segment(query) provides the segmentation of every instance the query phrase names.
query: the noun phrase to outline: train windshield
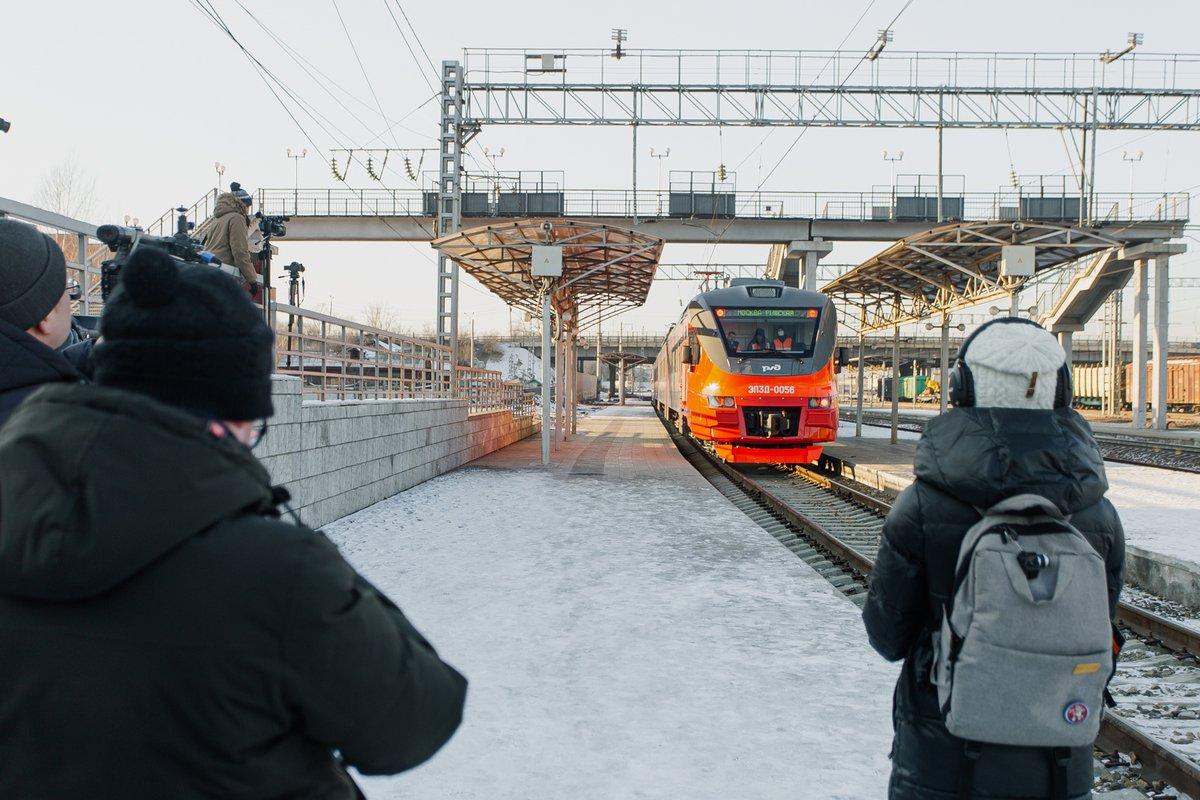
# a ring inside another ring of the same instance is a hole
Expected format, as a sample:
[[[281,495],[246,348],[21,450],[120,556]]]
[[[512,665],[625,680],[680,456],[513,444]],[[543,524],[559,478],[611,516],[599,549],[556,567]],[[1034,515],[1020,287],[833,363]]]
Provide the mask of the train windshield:
[[[816,308],[746,308],[724,307],[715,309],[715,316],[728,354],[742,356],[771,355],[785,355],[791,357],[807,357],[812,356],[821,312]]]

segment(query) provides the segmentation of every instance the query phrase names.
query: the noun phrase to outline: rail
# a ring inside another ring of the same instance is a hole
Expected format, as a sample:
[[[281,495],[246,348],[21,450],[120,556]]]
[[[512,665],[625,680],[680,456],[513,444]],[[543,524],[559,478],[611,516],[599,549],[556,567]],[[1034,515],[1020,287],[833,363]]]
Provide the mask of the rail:
[[[891,504],[856,489],[840,479],[811,468],[801,468],[790,477],[757,474],[753,477],[711,456],[688,437],[671,430],[672,441],[712,484],[728,496],[714,476],[724,476],[734,492],[740,492],[783,523],[781,530],[772,533],[799,556],[804,551],[787,542],[799,535],[815,548],[816,559],[804,558],[847,597],[862,597],[861,581],[871,573],[883,517],[891,510]],[[1098,741],[1106,746],[1136,755],[1147,775],[1169,781],[1173,787],[1194,797],[1200,792],[1200,766],[1166,742],[1154,738],[1120,716],[1105,713]],[[1117,621],[1139,636],[1193,656],[1200,651],[1200,634],[1164,617],[1121,600]],[[824,506],[816,497],[801,499],[776,490],[779,481],[793,482],[810,483],[847,501],[846,510]],[[848,509],[864,508],[879,515],[875,524]],[[823,561],[832,568],[824,571],[815,565]]]
[[[508,410],[516,417],[528,417],[533,415],[533,397],[525,392],[520,381],[505,381],[500,371],[470,367],[458,367],[455,372],[456,376],[456,386],[455,397],[468,400],[468,407],[471,414]]]
[[[449,347],[286,304],[272,303],[276,334],[275,368],[278,374],[297,376],[302,380],[302,393],[323,400],[402,399],[435,399],[451,397],[452,360]]]
[[[594,218],[794,218],[853,221],[936,222],[936,196],[931,192],[880,191],[850,192],[734,191],[722,194],[615,189],[575,189],[535,198],[518,193],[510,198],[507,194],[463,193],[463,218],[550,216]],[[433,193],[415,189],[283,189],[266,188],[258,190],[258,209],[271,215],[353,217],[358,216],[431,217],[435,205]],[[944,195],[943,214],[947,220],[1026,220],[1075,222],[1079,218],[1079,196],[1013,190]],[[1093,206],[1095,223],[1108,225],[1126,222],[1175,222],[1189,219],[1189,193],[1114,193],[1097,193]]]

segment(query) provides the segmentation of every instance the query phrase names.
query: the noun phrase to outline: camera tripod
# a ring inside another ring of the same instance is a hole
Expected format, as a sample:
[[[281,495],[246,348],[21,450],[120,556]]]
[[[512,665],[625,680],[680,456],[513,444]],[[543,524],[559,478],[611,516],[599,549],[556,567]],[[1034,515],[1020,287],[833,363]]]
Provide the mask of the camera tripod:
[[[306,270],[303,264],[294,261],[284,268],[288,275],[289,288],[288,297],[288,305],[294,308],[299,307],[303,299],[304,287],[304,280],[300,275]],[[287,353],[285,366],[291,368],[291,353],[294,348],[294,338],[293,333],[296,320],[296,314],[289,312],[287,328],[288,332],[287,343],[288,355]]]

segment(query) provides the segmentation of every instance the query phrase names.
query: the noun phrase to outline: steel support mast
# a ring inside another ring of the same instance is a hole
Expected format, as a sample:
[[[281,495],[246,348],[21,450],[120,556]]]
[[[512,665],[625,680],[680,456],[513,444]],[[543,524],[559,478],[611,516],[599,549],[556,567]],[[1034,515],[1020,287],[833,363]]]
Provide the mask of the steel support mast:
[[[457,61],[442,61],[441,116],[439,135],[439,181],[437,195],[437,234],[441,236],[458,231],[461,225],[461,178],[463,135],[463,68]],[[456,373],[458,354],[458,294],[459,268],[456,262],[439,252],[438,257],[436,322],[438,344],[450,346],[452,355],[452,383]]]

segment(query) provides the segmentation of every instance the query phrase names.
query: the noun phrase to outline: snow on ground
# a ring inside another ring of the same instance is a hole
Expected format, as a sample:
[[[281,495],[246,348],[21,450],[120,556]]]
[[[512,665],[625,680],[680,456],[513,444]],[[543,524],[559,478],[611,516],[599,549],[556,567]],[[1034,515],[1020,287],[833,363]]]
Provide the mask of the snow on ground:
[[[862,425],[862,439],[888,439],[890,435],[890,428],[866,424]],[[851,421],[839,420],[838,439],[853,439],[855,435],[855,423]],[[897,430],[897,437],[899,441],[908,440],[916,440],[920,438],[920,433],[902,429]]]
[[[1127,543],[1149,550],[1200,564],[1200,475],[1190,473],[1111,462],[1105,462],[1110,487],[1108,496],[1119,512],[1124,528]]]
[[[884,796],[889,768],[891,694],[896,672],[869,649],[856,607],[711,489],[662,479],[632,481],[530,470],[472,468],[442,476],[335,523],[326,529],[352,563],[404,608],[415,623],[471,681],[464,726],[434,761],[402,777],[361,779],[369,800],[551,798],[578,800],[778,798],[863,798]]]

